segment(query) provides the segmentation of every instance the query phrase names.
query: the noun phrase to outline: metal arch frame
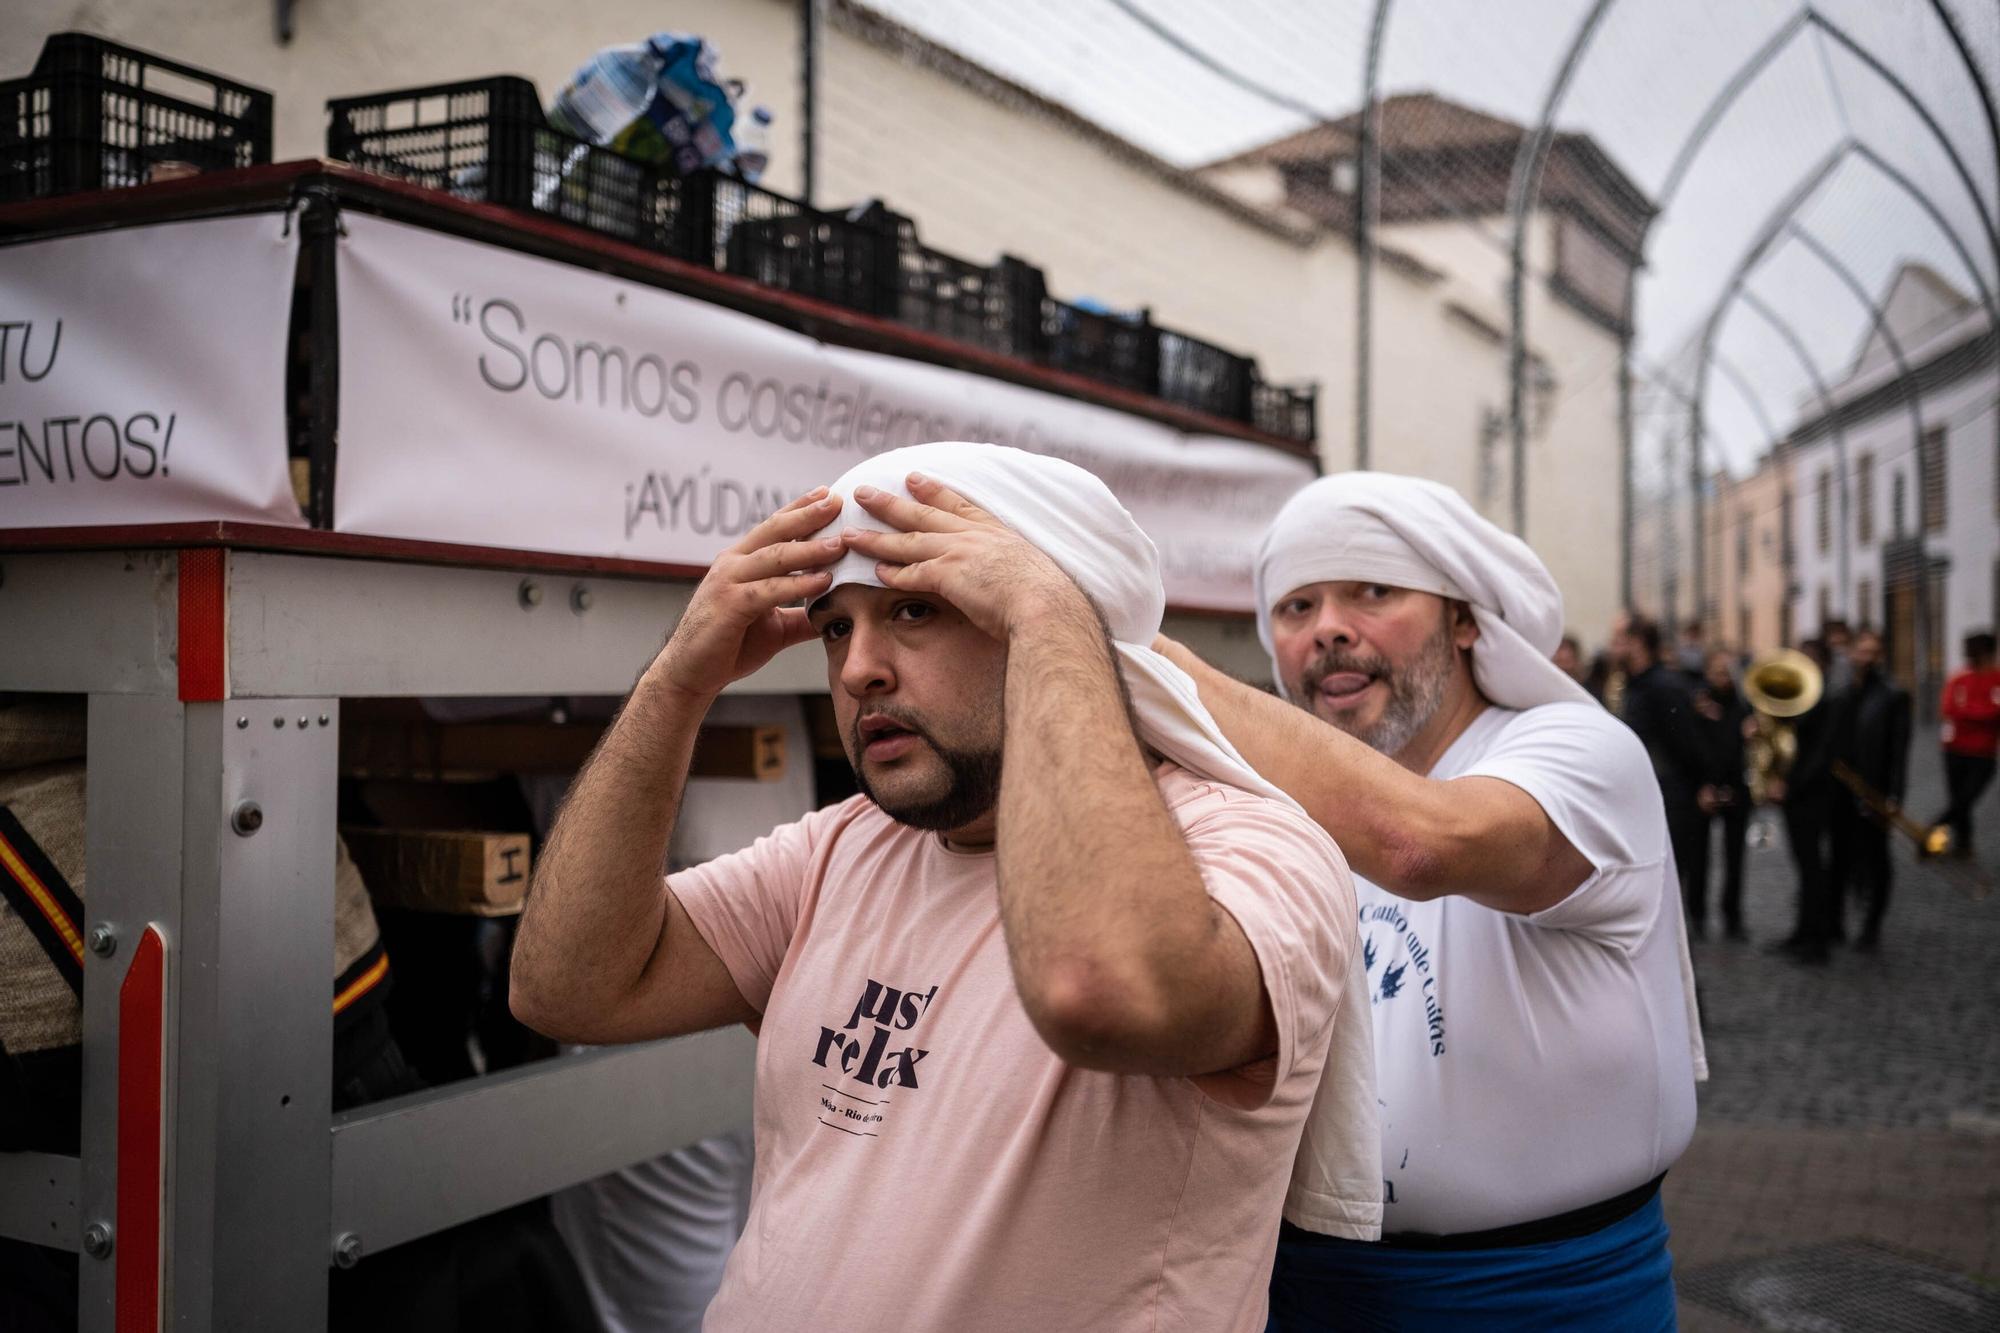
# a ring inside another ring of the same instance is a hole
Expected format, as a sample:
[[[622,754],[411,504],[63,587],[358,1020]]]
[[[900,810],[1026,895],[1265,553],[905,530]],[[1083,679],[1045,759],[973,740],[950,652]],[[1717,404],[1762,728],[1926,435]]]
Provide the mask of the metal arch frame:
[[[1852,586],[1851,545],[1846,536],[1852,531],[1850,465],[1845,434],[1830,389],[1793,326],[1747,287],[1740,294],[1746,306],[1763,319],[1791,349],[1806,371],[1830,424],[1835,457],[1835,470],[1839,483],[1838,491],[1840,540],[1837,544],[1837,566],[1838,574],[1836,606],[1841,615],[1847,615],[1849,594]],[[1774,443],[1778,438],[1777,432],[1772,433]]]
[[[1509,238],[1509,416],[1512,447],[1512,525],[1515,536],[1526,536],[1526,393],[1525,260],[1527,216],[1539,190],[1546,159],[1554,137],[1554,117],[1585,54],[1589,44],[1616,0],[1596,0],[1581,22],[1547,91],[1535,131],[1523,137],[1515,158],[1509,192],[1510,233]]]
[[[1614,0],[1597,0],[1577,26],[1546,95],[1538,124],[1517,151],[1510,191],[1509,299],[1510,313],[1510,424],[1514,480],[1513,513],[1515,534],[1526,535],[1526,385],[1525,237],[1528,215],[1539,193],[1542,172],[1553,135],[1553,119],[1589,46]],[[1836,23],[1808,3],[1771,35],[1712,99],[1673,162],[1657,208],[1663,211],[1726,110],[1798,33],[1812,27],[1837,42],[1887,84],[1915,111],[1947,156],[1977,211],[1994,261],[1996,273],[2000,273],[2000,230],[1955,145],[1923,101],[1904,81]],[[1979,96],[1993,140],[1997,173],[2000,169],[2000,119],[1996,118],[1992,96],[1942,0],[1932,0],[1932,7],[1951,38]],[[1975,280],[1980,280],[1980,270],[1929,201],[1925,205],[1953,239]],[[1694,547],[1699,563],[1701,535],[1697,530]],[[1913,194],[1922,195],[1906,178],[1900,178]],[[1694,465],[1699,466],[1700,446],[1697,438]],[[1372,107],[1374,89],[1365,90]]]
[[[1980,294],[1981,302],[1996,326],[2000,328],[2000,303],[1956,230],[1928,194],[1907,175],[1866,143],[1857,139],[1851,142],[1850,150],[1892,181],[1923,209],[1952,247]]]
[[[1734,102],[1805,27],[1814,27],[1860,57],[1920,113],[1957,163],[1958,159],[1947,138],[1909,88],[1870,55],[1851,36],[1808,4],[1797,11],[1737,68],[1706,107],[1671,164],[1656,201],[1662,212],[1668,207],[1707,140]],[[1996,178],[2000,178],[2000,116],[1996,116],[1993,95],[1942,0],[1932,0],[1932,8],[1951,38],[1979,98],[1994,146]],[[1967,184],[1975,206],[1984,212],[1979,194],[1961,168],[1961,177]],[[1989,237],[1993,227],[1988,219]]]
[[[1761,263],[1791,217],[1808,201],[1848,156],[1853,141],[1846,141],[1825,155],[1780,202],[1738,261],[1703,324],[1693,368],[1693,401],[1689,436],[1690,444],[1689,473],[1695,522],[1690,539],[1692,580],[1695,588],[1697,623],[1704,621],[1707,580],[1703,503],[1703,490],[1706,480],[1703,461],[1704,411],[1708,367],[1720,323],[1752,271]]]
[[[1807,357],[1803,345],[1789,325],[1785,323],[1747,287],[1741,294],[1746,306],[1773,324],[1783,339],[1807,364],[1808,373],[1825,401],[1831,403],[1826,387]],[[1750,404],[1767,439],[1774,444],[1781,438],[1775,423],[1764,410],[1746,378],[1729,361],[1717,354],[1712,359],[1712,366],[1735,386],[1744,400]],[[1847,528],[1848,487],[1843,486],[1840,492],[1842,528]],[[1836,435],[1837,468],[1845,475],[1844,440]],[[1839,555],[1843,587],[1846,582],[1848,555],[1846,544],[1842,544]],[[1718,532],[1726,535],[1728,516],[1718,511]],[[1740,610],[1742,591],[1739,585],[1738,594]],[[1791,570],[1785,569],[1788,583]],[[1718,605],[1718,617],[1723,613]],[[1722,637],[1718,626],[1718,640]]]
[[[1780,434],[1773,419],[1768,412],[1747,376],[1732,362],[1717,354],[1711,361],[1713,368],[1738,390],[1739,395],[1751,410],[1767,439],[1775,442]],[[1746,291],[1743,296],[1747,299],[1754,295]]]
[[[1357,188],[1354,229],[1358,261],[1357,281],[1354,452],[1356,469],[1368,469],[1371,461],[1371,409],[1373,282],[1376,254],[1375,213],[1378,208],[1380,161],[1378,90],[1381,59],[1391,0],[1377,0],[1371,16],[1370,33],[1364,63],[1357,169]]]
[[[1929,649],[1934,608],[1930,604],[1928,543],[1923,518],[1924,496],[1929,493],[1927,467],[1923,445],[1925,426],[1923,385],[1909,362],[1900,341],[1888,324],[1883,304],[1870,298],[1859,278],[1832,250],[1793,220],[1786,231],[1835,274],[1845,288],[1870,310],[1872,330],[1882,337],[1898,370],[1898,382],[1908,386],[1904,398],[1910,412],[1914,459],[1919,495],[1914,537],[1920,555],[1914,592],[1915,633],[1920,643],[1913,645],[1912,658],[1920,698],[1934,698],[1936,682],[1931,679]],[[1830,423],[1839,431],[1838,412],[1831,410]],[[1843,545],[1843,567],[1847,548]]]
[[[1909,408],[1914,438],[1920,441],[1924,428],[1923,389],[1898,337],[1888,323],[1884,305],[1871,297],[1853,270],[1826,245],[1793,219],[1786,226],[1788,237],[1795,239],[1827,268],[1870,314],[1872,332],[1880,334],[1889,350],[1898,371],[1898,382],[1910,386],[1904,400]]]
[[[1945,0],[1931,0],[1933,10],[1952,43],[1975,88],[1986,120],[1993,149],[1996,178],[1996,186],[2000,186],[2000,110],[1996,109],[1995,97],[1985,78]]]
[[[1927,103],[1919,97],[1890,69],[1842,28],[1814,10],[1809,10],[1809,22],[1834,40],[1896,91],[1920,118],[1947,156],[1979,215],[1995,261],[1996,272],[2000,272],[2000,229],[1986,200],[1951,138],[1931,113]]]
[[[1704,110],[1675,156],[1662,183],[1656,205],[1663,212],[1667,209],[1709,137],[1736,100],[1807,24],[1809,10],[1801,9],[1776,30],[1729,78]]]
[[[1856,155],[1873,165],[1913,199],[1936,224],[1968,270],[1991,320],[2000,328],[2000,313],[1984,278],[1956,231],[1921,187],[1860,140],[1850,139],[1836,146],[1805,177],[1767,221],[1765,227],[1741,259],[1727,286],[1719,295],[1706,322],[1694,366],[1694,412],[1690,466],[1694,505],[1698,512],[1702,504],[1702,414],[1706,366],[1713,349],[1715,327],[1733,296],[1795,213],[1845,159]],[[1706,586],[1704,535],[1698,523],[1691,542],[1693,580],[1698,590]]]

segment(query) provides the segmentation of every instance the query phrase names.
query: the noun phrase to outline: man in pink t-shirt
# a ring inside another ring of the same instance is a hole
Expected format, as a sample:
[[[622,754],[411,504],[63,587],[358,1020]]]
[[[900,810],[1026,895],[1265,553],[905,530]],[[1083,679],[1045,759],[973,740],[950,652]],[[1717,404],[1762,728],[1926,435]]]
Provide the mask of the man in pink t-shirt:
[[[828,529],[844,502],[820,489],[773,516],[717,560],[570,795],[538,867],[513,960],[513,1008],[527,1023],[567,1041],[628,1042],[747,1021],[757,1027],[755,1184],[749,1220],[706,1320],[711,1329],[1261,1330],[1280,1207],[1336,1023],[1367,1021],[1339,1011],[1357,930],[1353,883],[1335,845],[1288,801],[1194,774],[1139,742],[1105,618],[1063,565],[951,489],[911,474],[906,497],[861,485],[851,499],[888,532]],[[840,729],[864,794],[776,830],[747,849],[662,881],[659,875],[697,729],[717,694],[787,645],[821,638]],[[831,568],[858,555],[874,570],[869,582],[836,581]]]

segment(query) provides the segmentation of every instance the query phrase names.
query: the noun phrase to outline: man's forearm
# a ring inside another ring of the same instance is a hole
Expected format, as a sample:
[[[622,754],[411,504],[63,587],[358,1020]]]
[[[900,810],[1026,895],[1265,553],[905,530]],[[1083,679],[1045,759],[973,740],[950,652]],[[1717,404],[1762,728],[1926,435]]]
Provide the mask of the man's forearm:
[[[1010,641],[1005,696],[1006,735],[997,852],[1002,919],[1017,984],[1039,1027],[1048,1010],[1104,1014],[1108,1030],[1137,1010],[1151,1011],[1174,979],[1165,972],[1210,934],[1213,905],[1131,727],[1111,647],[1095,616],[1081,606],[1050,615]]]
[[[1333,836],[1355,872],[1389,891],[1413,898],[1435,897],[1441,877],[1448,875],[1448,802],[1440,800],[1440,784],[1419,776],[1365,744],[1280,699],[1244,683],[1199,660],[1183,661],[1196,681],[1203,702],[1251,767],[1289,794]],[[1428,844],[1418,834],[1436,835]]]
[[[514,953],[512,979],[517,1002],[552,1019],[603,1008],[632,990],[659,944],[665,913],[664,873],[666,857],[697,734],[711,700],[679,693],[652,668],[643,676],[567,795],[534,873]]]

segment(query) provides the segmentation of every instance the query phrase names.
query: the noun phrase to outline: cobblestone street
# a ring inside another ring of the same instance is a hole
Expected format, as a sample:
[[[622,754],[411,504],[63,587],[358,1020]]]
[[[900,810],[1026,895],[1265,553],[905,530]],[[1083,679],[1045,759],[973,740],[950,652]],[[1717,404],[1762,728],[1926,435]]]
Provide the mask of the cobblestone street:
[[[1986,1329],[2000,1324],[2000,967],[2000,895],[1982,901],[1898,848],[1894,890],[1878,954],[1838,950],[1829,967],[1805,968],[1763,951],[1791,927],[1795,881],[1781,832],[1749,854],[1745,907],[1752,943],[1707,940],[1694,946],[1713,1079],[1701,1090],[1701,1118],[1693,1145],[1664,1185],[1686,1329]],[[1924,819],[1943,805],[1941,764],[1922,727],[1912,757],[1911,811]],[[1979,862],[1989,874],[2000,868],[2000,789],[1989,790],[1978,809]]]

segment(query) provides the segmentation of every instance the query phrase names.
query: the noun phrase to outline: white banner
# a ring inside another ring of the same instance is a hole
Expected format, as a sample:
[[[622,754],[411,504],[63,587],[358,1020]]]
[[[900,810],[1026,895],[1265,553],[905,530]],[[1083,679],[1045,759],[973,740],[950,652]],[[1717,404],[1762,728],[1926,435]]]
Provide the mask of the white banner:
[[[940,439],[990,440],[1069,458],[1105,479],[1160,547],[1170,602],[1184,606],[1248,611],[1255,540],[1283,500],[1313,475],[1304,460],[1263,446],[1181,432],[1140,417],[968,373],[824,344],[736,311],[554,262],[369,216],[348,214],[340,252],[341,398],[334,527],[345,532],[703,565],[781,503],[838,475],[859,458],[905,444]]]
[[[0,247],[0,528],[238,520],[301,526],[304,522],[292,495],[286,454],[285,365],[297,245],[277,213],[160,224]]]

